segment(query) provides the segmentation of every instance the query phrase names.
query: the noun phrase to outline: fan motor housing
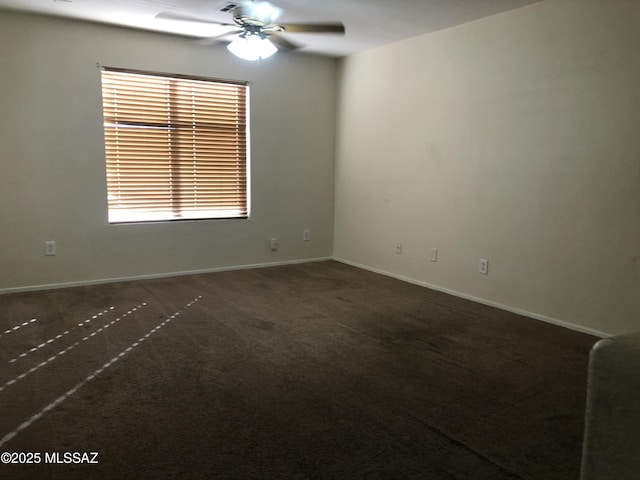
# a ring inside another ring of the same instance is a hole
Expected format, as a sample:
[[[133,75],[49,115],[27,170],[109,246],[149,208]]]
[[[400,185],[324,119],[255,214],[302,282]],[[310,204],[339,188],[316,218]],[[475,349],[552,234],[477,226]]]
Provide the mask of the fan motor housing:
[[[248,5],[242,5],[233,9],[232,14],[234,21],[238,24],[242,26],[249,26],[262,27],[267,25],[271,23],[271,18],[266,19],[264,18],[257,18],[255,9]]]

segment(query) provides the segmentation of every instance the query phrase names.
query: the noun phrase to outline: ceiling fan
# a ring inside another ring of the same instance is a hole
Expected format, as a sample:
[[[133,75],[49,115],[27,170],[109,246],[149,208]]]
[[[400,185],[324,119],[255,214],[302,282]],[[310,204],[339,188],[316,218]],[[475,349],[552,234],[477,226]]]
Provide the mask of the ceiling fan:
[[[218,25],[225,27],[236,27],[235,29],[214,37],[210,37],[207,41],[224,41],[229,35],[236,35],[235,39],[227,45],[228,49],[237,56],[246,60],[255,60],[269,57],[279,49],[294,50],[302,46],[285,38],[281,34],[292,33],[321,33],[344,34],[346,30],[341,22],[321,23],[275,23],[282,12],[282,9],[266,1],[248,1],[241,4],[228,4],[221,10],[230,13],[234,23],[223,23],[205,19],[190,15],[167,11],[159,13],[156,18],[162,19],[202,23]]]

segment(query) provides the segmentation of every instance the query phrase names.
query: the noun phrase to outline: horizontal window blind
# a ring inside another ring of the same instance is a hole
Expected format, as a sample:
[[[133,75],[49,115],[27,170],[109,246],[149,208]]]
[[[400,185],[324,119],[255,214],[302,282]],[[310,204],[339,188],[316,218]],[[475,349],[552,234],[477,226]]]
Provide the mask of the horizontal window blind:
[[[102,85],[109,219],[110,223],[211,218],[246,218],[248,214],[247,185],[247,106],[248,89],[247,84],[190,77],[104,68],[102,72]]]

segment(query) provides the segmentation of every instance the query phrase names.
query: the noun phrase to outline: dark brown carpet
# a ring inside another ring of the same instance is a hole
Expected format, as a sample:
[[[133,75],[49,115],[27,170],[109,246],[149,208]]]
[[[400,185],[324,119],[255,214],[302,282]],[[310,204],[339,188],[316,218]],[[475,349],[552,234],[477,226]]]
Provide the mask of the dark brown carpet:
[[[79,479],[338,479],[577,480],[579,472],[588,353],[596,338],[330,261],[314,263],[0,296],[0,452],[40,453],[39,465],[0,464],[0,478]],[[59,453],[63,463],[65,452],[98,452],[98,465],[53,463],[51,453]]]

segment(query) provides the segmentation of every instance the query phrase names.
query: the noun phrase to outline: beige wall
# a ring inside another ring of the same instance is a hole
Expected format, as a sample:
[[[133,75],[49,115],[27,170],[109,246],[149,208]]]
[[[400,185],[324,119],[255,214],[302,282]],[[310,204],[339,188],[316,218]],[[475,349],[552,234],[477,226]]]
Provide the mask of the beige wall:
[[[331,256],[333,237],[333,205],[336,60],[308,55],[281,53],[258,65],[233,58],[222,46],[203,47],[183,38],[0,11],[0,290],[22,287],[221,268],[229,266],[293,261]],[[111,226],[107,224],[105,173],[102,130],[100,76],[95,64],[251,81],[251,119],[252,219],[244,221],[211,221]],[[44,240],[56,240],[59,253],[54,257],[44,257]],[[271,235],[280,238],[280,251],[272,253],[267,246]],[[302,228],[312,229],[312,242],[302,242]]]
[[[640,324],[640,28],[640,2],[619,0],[549,0],[437,33],[348,57],[341,64],[336,173],[335,256],[353,263],[549,320],[610,334],[636,330]],[[488,276],[477,272],[479,258],[490,260]],[[437,263],[428,261],[431,247],[440,250]],[[403,242],[403,255],[395,254],[395,242]]]

